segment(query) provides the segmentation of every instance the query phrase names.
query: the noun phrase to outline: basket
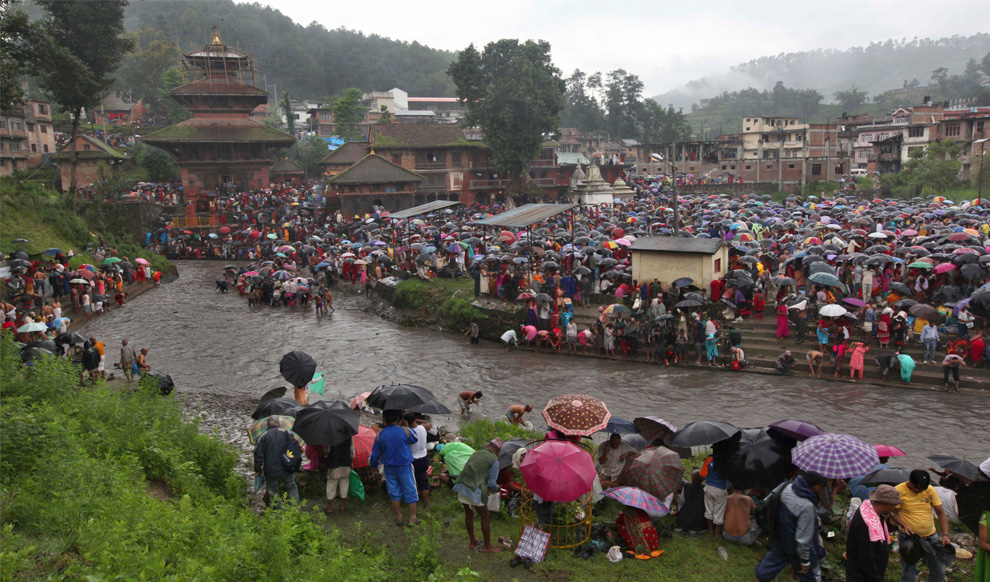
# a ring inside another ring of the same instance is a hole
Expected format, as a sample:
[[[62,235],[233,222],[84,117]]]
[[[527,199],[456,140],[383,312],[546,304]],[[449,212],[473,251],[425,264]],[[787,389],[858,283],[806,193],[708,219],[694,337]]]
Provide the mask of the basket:
[[[520,507],[520,537],[528,525],[550,534],[549,549],[555,549],[574,548],[584,543],[590,538],[592,525],[593,497],[590,493],[575,501],[567,503],[557,502],[550,504],[539,504],[534,501],[533,493],[524,487],[522,494],[522,499]],[[538,509],[546,512],[546,505],[551,505],[550,520],[542,524],[537,514]]]

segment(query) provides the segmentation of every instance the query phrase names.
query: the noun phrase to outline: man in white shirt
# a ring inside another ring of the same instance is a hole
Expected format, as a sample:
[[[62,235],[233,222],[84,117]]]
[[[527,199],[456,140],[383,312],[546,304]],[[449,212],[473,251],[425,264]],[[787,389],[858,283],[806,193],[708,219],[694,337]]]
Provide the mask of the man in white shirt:
[[[511,345],[518,346],[518,337],[514,329],[510,329],[501,335],[501,340],[505,346],[506,351],[509,351]]]
[[[413,461],[412,465],[419,497],[424,509],[428,506],[430,489],[429,478],[427,474],[430,464],[427,452],[427,431],[432,428],[432,424],[423,419],[417,418],[416,413],[407,412],[403,416],[404,422],[415,435],[417,441],[410,445]]]
[[[598,459],[599,463],[599,475],[603,487],[610,487],[615,485],[625,466],[626,460],[637,455],[637,451],[630,445],[621,440],[620,435],[614,433],[609,436],[608,442],[601,447]]]

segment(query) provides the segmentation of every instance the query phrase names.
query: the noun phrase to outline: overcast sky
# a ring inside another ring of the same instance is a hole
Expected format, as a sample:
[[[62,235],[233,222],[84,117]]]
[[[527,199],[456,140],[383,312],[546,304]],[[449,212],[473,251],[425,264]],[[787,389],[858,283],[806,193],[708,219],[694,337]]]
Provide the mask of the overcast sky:
[[[559,0],[497,0],[490,2],[435,0],[428,2],[373,3],[316,0],[262,0],[304,26],[316,20],[329,29],[343,27],[447,50],[460,50],[472,42],[479,46],[501,38],[539,38],[551,42],[554,63],[568,76],[576,67],[588,72],[621,68],[638,75],[645,83],[644,95],[655,95],[710,73],[722,72],[731,66],[763,56],[821,48],[844,49],[893,38],[940,37],[990,31],[990,12],[982,0],[965,0],[948,5],[928,0],[835,0],[813,3],[807,0],[765,0],[753,3],[719,0],[669,2],[636,0],[615,1]]]

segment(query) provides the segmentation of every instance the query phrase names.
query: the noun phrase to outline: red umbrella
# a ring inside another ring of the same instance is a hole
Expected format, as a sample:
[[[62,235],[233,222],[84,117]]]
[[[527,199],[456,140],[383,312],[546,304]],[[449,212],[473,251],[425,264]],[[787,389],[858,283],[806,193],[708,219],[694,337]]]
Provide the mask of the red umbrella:
[[[674,451],[663,446],[646,448],[627,465],[620,477],[620,484],[637,487],[655,496],[661,500],[679,488],[684,471],[684,467],[679,454]]]
[[[567,502],[573,501],[591,491],[597,473],[591,455],[581,447],[568,441],[553,440],[544,442],[529,451],[520,465],[520,470],[526,481],[526,487],[546,501]]]
[[[874,446],[876,449],[879,457],[889,457],[906,456],[906,453],[902,450],[896,447],[890,445],[882,444],[875,444]]]
[[[606,406],[602,401],[584,394],[566,394],[550,400],[542,413],[549,427],[568,435],[589,436],[594,433],[605,429],[611,416]]]
[[[349,404],[350,408],[355,409],[359,409],[363,403],[364,404],[368,397],[371,393],[371,391],[367,391],[360,394],[351,400]]]
[[[231,232],[231,228],[227,226],[223,226],[219,228],[219,232],[222,234],[228,234]]]
[[[358,429],[358,434],[354,436],[352,440],[355,454],[353,458],[352,467],[357,468],[368,467],[375,439],[377,438],[377,434],[374,430],[360,425]]]
[[[256,230],[250,233],[250,237],[256,239],[261,237],[261,232]]]

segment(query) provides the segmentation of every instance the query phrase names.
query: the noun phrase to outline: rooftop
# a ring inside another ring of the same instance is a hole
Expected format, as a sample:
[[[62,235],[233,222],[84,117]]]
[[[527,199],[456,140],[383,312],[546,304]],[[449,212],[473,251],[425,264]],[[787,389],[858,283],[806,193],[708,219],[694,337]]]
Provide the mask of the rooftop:
[[[459,98],[455,97],[407,97],[408,102],[428,102],[451,103],[455,103],[459,101]]]
[[[480,143],[467,140],[462,129],[455,125],[449,124],[391,124],[389,125],[373,125],[371,131],[373,136],[372,143],[373,147],[377,149],[429,148],[450,147],[484,147]]]
[[[476,222],[476,224],[517,228],[526,227],[545,220],[578,206],[577,204],[527,204],[522,206]]]
[[[89,144],[90,150],[82,149],[79,150],[77,157],[81,159],[104,158],[114,158],[121,159],[126,158],[126,154],[114,148],[102,141],[93,137],[85,135],[79,135],[76,141],[84,146]],[[67,144],[56,154],[52,158],[56,160],[68,159],[74,148],[74,143]]]
[[[243,82],[230,78],[203,78],[172,89],[169,94],[178,96],[187,95],[248,95],[268,98],[266,91]]]
[[[270,169],[270,175],[283,174],[305,174],[304,169],[292,160],[286,158],[273,165]]]
[[[242,118],[193,118],[144,136],[141,141],[155,145],[175,143],[220,143],[239,142],[264,143],[289,146],[296,141],[294,137],[280,130],[250,119]]]
[[[350,167],[328,181],[328,183],[341,184],[366,184],[412,182],[422,182],[423,178],[421,175],[401,167],[375,154],[369,154]]]
[[[723,243],[722,239],[704,238],[664,237],[653,236],[638,238],[629,249],[633,251],[646,251],[713,255],[720,249]]]
[[[352,165],[368,154],[368,149],[369,143],[366,141],[349,141],[332,151],[319,162],[320,165]]]
[[[441,209],[446,208],[460,204],[460,201],[454,201],[438,200],[390,214],[390,218],[397,219],[409,218],[415,216],[427,214]]]

